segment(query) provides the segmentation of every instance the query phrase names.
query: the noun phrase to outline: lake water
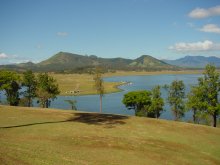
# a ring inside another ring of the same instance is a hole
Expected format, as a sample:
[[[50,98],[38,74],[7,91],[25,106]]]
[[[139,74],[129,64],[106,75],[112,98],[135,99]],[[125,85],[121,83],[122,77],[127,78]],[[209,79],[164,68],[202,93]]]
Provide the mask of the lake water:
[[[183,80],[186,87],[186,92],[190,91],[190,86],[197,84],[198,77],[201,77],[201,75],[195,74],[171,74],[167,75],[158,75],[136,76],[124,76],[105,78],[104,81],[119,82],[124,81],[132,83],[129,85],[124,85],[119,87],[124,91],[116,93],[108,94],[104,95],[103,100],[103,113],[123,114],[130,115],[134,115],[134,110],[127,110],[125,106],[123,105],[122,101],[124,94],[130,91],[139,90],[151,90],[154,86],[159,85],[171,84],[172,81],[177,80]],[[78,101],[76,105],[78,109],[82,111],[95,112],[99,112],[99,95],[88,95],[86,96],[58,96],[55,100],[51,102],[51,108],[66,109],[71,109],[70,105],[64,100],[70,100],[74,99]],[[164,106],[165,112],[163,112],[160,118],[167,119],[173,119],[172,112],[168,109],[170,109],[168,103]],[[167,103],[167,91],[161,87],[162,96]],[[192,115],[189,111],[185,116],[184,120],[188,120],[192,119]],[[6,97],[1,94],[1,98],[3,101]],[[39,106],[36,104],[35,102],[35,106]]]

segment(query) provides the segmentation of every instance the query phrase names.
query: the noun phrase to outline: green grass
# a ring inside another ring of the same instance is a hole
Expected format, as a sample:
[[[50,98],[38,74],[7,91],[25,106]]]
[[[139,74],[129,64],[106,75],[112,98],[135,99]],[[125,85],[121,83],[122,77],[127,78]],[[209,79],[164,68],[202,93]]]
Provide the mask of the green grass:
[[[63,110],[57,110],[34,108],[13,107],[5,106],[0,106],[0,164],[6,164],[13,165],[17,164],[44,165],[67,165],[85,165],[89,164],[100,165],[137,165],[148,164],[152,165],[165,164],[174,164],[183,165],[188,164],[203,165],[220,164],[220,129],[211,127],[186,123],[129,116],[122,116],[106,114],[87,113]]]

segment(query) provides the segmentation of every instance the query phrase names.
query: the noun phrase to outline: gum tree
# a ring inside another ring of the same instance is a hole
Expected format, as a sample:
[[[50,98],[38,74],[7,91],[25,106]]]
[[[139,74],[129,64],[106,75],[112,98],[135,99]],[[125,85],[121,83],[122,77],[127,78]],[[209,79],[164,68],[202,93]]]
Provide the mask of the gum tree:
[[[199,87],[204,89],[204,91],[203,95],[200,96],[200,99],[203,99],[203,101],[206,105],[206,109],[202,111],[212,116],[213,120],[213,127],[216,127],[217,123],[217,118],[220,112],[220,105],[218,99],[218,93],[220,90],[220,83],[219,74],[216,70],[215,66],[208,64],[206,67],[202,77],[198,79],[199,83]]]
[[[161,96],[160,86],[158,86],[160,85],[156,86],[153,88],[151,94],[152,92],[151,101],[151,106],[149,108],[149,112],[152,113],[152,117],[157,118],[159,118],[161,113],[163,112],[163,108],[164,104],[163,98]]]
[[[147,110],[151,105],[151,93],[152,92],[143,90],[144,91],[134,91],[128,92],[128,93],[124,95],[124,97],[122,101],[125,106],[130,110],[131,109],[135,110],[135,115],[138,116],[147,116]]]
[[[29,70],[25,72],[24,71],[23,76],[22,85],[26,87],[26,90],[24,92],[24,96],[27,100],[27,103],[28,107],[32,106],[32,99],[36,97],[37,82],[36,78],[34,74],[31,70]]]
[[[179,80],[174,80],[169,87],[168,92],[168,101],[171,107],[171,109],[173,113],[175,120],[179,120],[184,116],[185,110],[185,104],[183,99],[185,98],[185,88],[184,84],[182,80],[178,81]]]
[[[104,95],[104,82],[102,76],[102,72],[100,71],[102,71],[100,67],[97,67],[95,70],[93,79],[94,81],[94,86],[96,90],[99,95],[100,99],[100,113],[102,113],[102,99]]]
[[[39,100],[38,101],[40,104],[42,108],[48,108],[50,106],[50,102],[55,99],[58,94],[60,93],[59,89],[58,84],[57,84],[55,79],[47,74],[48,73],[43,73],[45,74],[40,74],[38,75],[37,84],[37,89],[36,93]]]
[[[12,106],[17,106],[19,103],[20,98],[19,97],[20,82],[20,78],[18,74],[16,72],[3,70],[1,71],[0,72],[0,90],[4,90],[7,98],[7,102]]]

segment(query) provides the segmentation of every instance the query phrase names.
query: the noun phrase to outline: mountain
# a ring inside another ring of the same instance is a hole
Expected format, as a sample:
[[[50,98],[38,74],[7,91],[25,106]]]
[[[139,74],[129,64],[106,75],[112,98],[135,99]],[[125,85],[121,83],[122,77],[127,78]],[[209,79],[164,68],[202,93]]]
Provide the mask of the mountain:
[[[220,58],[212,56],[211,57],[197,56],[185,56],[185,57],[175,60],[162,60],[165,62],[169,64],[182,67],[191,68],[203,68],[208,64],[212,64],[216,66],[216,67],[220,67]]]
[[[99,65],[109,69],[119,69],[125,67],[127,67],[132,60],[128,59],[120,58],[100,58],[94,55],[89,56],[85,55],[86,56],[81,55],[64,52],[59,52],[50,58],[37,64],[37,66],[43,68],[47,70],[56,70],[54,71],[61,70],[73,70],[83,68],[94,68],[94,67]]]
[[[13,65],[8,65],[0,66],[0,68],[3,68],[21,70],[30,69],[36,71],[41,71],[62,72],[87,72],[96,66],[102,66],[106,71],[109,70],[146,70],[150,71],[155,70],[172,70],[178,68],[173,66],[148,55],[143,55],[140,57],[136,59],[132,60],[133,59],[117,58],[101,58],[94,55],[89,56],[76,54],[65,52],[59,52],[53,56],[48,59],[36,64],[30,62],[26,63],[19,64]]]
[[[98,65],[103,67],[107,69],[120,70],[139,70],[143,69],[152,70],[173,69],[174,67],[164,62],[152,57],[152,56],[147,55],[143,55],[140,57],[134,60],[122,58],[101,58],[94,55],[88,56],[86,56],[75,54],[63,52],[60,52],[48,59],[37,64],[39,68],[40,67],[49,68],[53,70],[58,70],[63,69],[61,70],[73,69],[71,70],[88,67],[93,68]]]
[[[173,66],[169,65],[163,61],[157,59],[151,56],[147,55],[142,55],[142,56],[134,60],[133,61],[133,62],[128,65],[133,66],[134,66],[142,68],[150,67],[155,68],[162,68],[167,67],[171,67]]]

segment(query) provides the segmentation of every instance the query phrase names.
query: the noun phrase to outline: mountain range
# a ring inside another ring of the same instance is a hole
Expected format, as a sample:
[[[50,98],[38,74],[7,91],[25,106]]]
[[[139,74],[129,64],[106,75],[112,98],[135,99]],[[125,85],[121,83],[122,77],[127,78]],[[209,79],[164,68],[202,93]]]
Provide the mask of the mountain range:
[[[179,59],[173,60],[162,60],[165,62],[171,65],[180,66],[178,67],[193,68],[203,68],[208,64],[212,64],[216,66],[216,67],[220,67],[220,58],[213,56],[208,57],[200,56],[186,56],[184,57]]]
[[[11,65],[4,65],[0,66],[0,68],[12,69],[21,70],[19,71],[30,69],[34,71],[67,72],[87,72],[93,68],[97,66],[103,66],[101,67],[108,71],[111,70],[144,70],[148,71],[165,70],[173,70],[178,68],[178,67],[170,65],[165,62],[148,55],[143,55],[136,59],[132,60],[133,59],[117,58],[101,58],[94,55],[86,56],[88,55],[82,55],[65,52],[60,52],[46,60],[36,64],[30,62],[26,63],[17,64]]]
[[[213,64],[217,67],[220,67],[220,58],[212,56],[213,57],[195,56],[188,56],[175,60],[159,60],[149,55],[143,55],[138,58],[134,59],[118,58],[104,58],[98,57],[94,55],[82,55],[65,52],[60,52],[45,60],[37,64],[30,62],[17,64],[5,65],[0,65],[0,69],[4,68],[5,69],[9,69],[21,71],[25,70],[30,69],[34,71],[45,72],[55,72],[78,73],[82,73],[89,72],[97,66],[101,66],[106,71],[124,70],[127,71],[131,70],[138,71],[149,71],[172,70],[178,70],[186,68],[204,68],[208,64]]]

